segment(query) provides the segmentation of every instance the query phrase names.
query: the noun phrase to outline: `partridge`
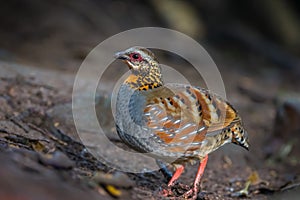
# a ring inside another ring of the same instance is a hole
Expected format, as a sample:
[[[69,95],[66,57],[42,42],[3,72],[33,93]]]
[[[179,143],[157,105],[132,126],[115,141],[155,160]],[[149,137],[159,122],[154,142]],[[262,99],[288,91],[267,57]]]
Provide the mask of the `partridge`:
[[[181,84],[164,84],[160,65],[155,56],[150,50],[142,47],[131,47],[124,51],[116,53],[115,57],[124,61],[130,69],[131,73],[120,87],[117,97],[116,108],[116,128],[119,136],[123,142],[133,149],[139,152],[146,153],[158,160],[172,164],[175,168],[175,172],[168,182],[168,188],[172,187],[183,171],[186,163],[200,161],[200,164],[192,188],[182,195],[185,197],[190,197],[196,200],[199,189],[200,179],[204,171],[208,158],[208,154],[214,151],[223,145],[231,142],[247,149],[249,147],[247,135],[243,127],[241,119],[236,110],[226,101],[219,96],[203,88]],[[163,168],[165,174],[169,174],[166,168]],[[166,191],[165,195],[169,195]]]

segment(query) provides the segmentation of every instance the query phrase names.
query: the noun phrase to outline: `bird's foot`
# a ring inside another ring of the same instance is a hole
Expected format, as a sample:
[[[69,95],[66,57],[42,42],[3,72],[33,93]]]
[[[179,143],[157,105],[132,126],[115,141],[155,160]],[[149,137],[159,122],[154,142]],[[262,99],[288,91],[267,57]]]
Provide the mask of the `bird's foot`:
[[[174,192],[170,189],[172,188],[168,188],[166,189],[162,189],[160,192],[161,195],[165,197],[169,197],[174,196]]]
[[[172,197],[176,196],[176,193],[174,192],[173,185],[171,186],[166,186],[165,188],[161,188],[160,194],[165,197]]]
[[[193,186],[192,188],[188,190],[183,194],[180,196],[182,199],[187,199],[196,200],[200,189],[198,185],[197,186]]]
[[[186,185],[179,183],[178,183],[171,185],[166,188],[162,188],[160,192],[161,195],[165,197],[173,198],[178,199],[178,196],[181,197],[185,198],[186,191],[188,191],[189,193],[190,187],[187,185]],[[186,197],[188,197],[191,195],[186,195]],[[183,195],[185,196],[182,196]]]

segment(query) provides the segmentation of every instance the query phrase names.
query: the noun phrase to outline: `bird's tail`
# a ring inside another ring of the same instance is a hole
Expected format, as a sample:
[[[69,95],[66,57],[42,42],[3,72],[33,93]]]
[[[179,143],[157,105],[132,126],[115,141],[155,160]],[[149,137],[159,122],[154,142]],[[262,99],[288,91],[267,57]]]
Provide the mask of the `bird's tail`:
[[[236,144],[243,147],[244,148],[248,150],[249,150],[248,134],[247,133],[244,129],[241,122],[238,122],[233,125],[231,129],[232,131],[232,143]]]

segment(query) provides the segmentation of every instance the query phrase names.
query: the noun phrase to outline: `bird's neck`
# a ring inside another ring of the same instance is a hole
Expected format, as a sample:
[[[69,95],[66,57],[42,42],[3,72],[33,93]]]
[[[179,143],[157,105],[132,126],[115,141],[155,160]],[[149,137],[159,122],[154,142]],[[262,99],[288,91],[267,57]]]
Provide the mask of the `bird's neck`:
[[[132,73],[125,81],[125,83],[129,85],[132,88],[136,90],[145,91],[149,90],[163,86],[163,83],[162,78],[160,74],[155,75],[155,74],[143,76],[139,74],[136,74]]]

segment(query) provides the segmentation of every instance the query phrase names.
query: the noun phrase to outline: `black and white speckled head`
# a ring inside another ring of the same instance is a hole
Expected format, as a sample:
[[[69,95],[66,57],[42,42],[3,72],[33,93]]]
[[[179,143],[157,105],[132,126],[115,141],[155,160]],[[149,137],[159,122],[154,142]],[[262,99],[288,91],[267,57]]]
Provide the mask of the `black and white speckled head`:
[[[159,65],[157,60],[154,54],[149,50],[143,47],[140,47],[136,46],[127,49],[124,51],[119,52],[115,54],[115,56],[116,58],[124,60],[132,71],[143,72],[141,71],[147,70],[147,68],[155,67]]]
[[[135,46],[122,51],[115,54],[115,57],[124,61],[128,66],[132,73],[135,77],[131,77],[130,80],[132,83],[132,85],[136,85],[140,89],[146,90],[149,88],[154,88],[159,86],[162,85],[162,79],[161,68],[155,56],[149,49],[142,47]],[[148,87],[143,87],[146,86]]]

